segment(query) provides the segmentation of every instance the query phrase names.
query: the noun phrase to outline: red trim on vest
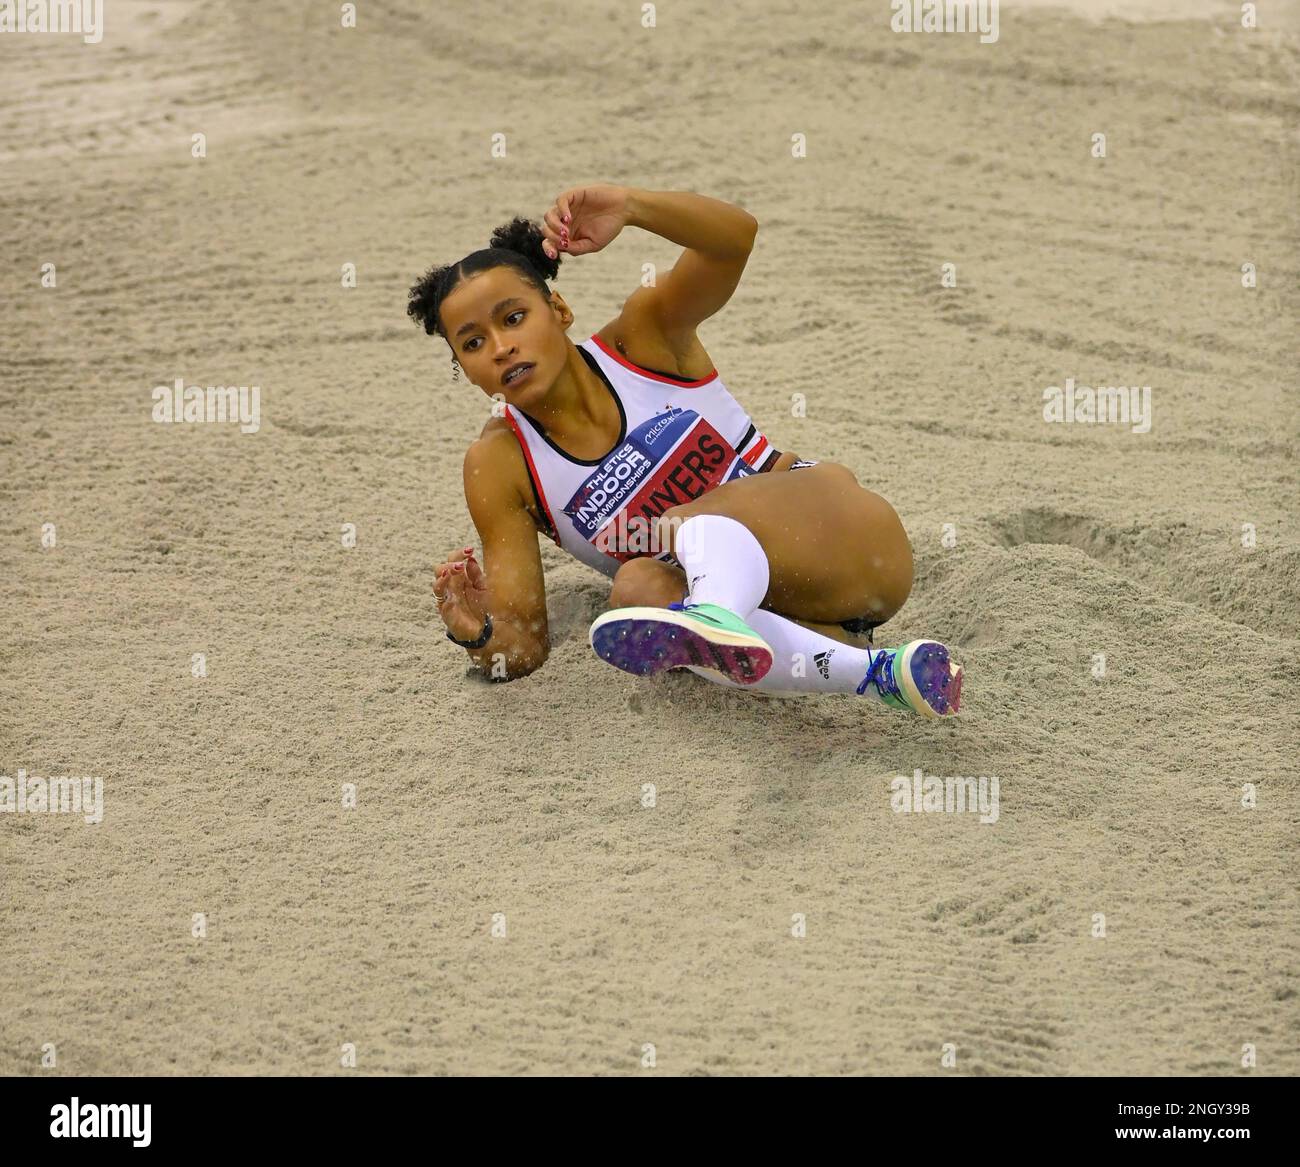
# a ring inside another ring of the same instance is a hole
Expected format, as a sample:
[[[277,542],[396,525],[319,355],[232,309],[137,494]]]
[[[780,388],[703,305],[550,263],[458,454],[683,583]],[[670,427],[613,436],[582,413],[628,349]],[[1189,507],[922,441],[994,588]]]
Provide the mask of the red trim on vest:
[[[640,375],[664,384],[685,388],[701,387],[715,380],[718,376],[716,368],[705,378],[693,381],[678,380],[660,375],[636,365],[608,346],[597,336],[593,334],[591,338],[604,353],[628,369]]]
[[[517,423],[508,410],[505,415],[519,443],[526,461],[526,467],[552,530],[551,538],[557,546],[563,546],[558,536],[558,529],[555,523],[543,490],[540,476],[536,470],[529,447]]]
[[[762,436],[757,444],[753,446],[749,453],[742,455],[745,461],[751,466],[755,465],[759,456],[768,445],[768,441],[765,436]]]

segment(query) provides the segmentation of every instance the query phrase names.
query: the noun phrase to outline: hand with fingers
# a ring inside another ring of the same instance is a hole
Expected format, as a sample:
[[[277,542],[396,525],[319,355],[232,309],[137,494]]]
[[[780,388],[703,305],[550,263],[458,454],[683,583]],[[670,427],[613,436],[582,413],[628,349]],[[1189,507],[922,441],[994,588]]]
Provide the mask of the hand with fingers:
[[[474,555],[474,547],[465,547],[451,554],[447,560],[436,566],[433,590],[439,613],[443,619],[447,629],[456,640],[475,641],[484,631],[487,618],[488,593],[486,575]]]
[[[618,235],[629,220],[628,196],[630,188],[608,184],[594,184],[570,189],[559,195],[554,204],[545,214],[542,229],[544,237],[543,248],[552,259],[562,252],[576,256],[589,254],[601,250]]]

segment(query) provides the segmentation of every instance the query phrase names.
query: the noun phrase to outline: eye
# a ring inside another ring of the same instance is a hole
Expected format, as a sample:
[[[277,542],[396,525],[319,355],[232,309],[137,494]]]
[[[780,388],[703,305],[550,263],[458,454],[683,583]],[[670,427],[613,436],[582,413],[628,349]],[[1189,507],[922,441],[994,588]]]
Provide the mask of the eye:
[[[509,313],[505,319],[508,323],[511,318],[517,315],[522,316],[527,315],[527,310],[521,309]],[[463,350],[467,352],[477,351],[471,347],[474,341],[480,338],[474,337],[463,346]]]

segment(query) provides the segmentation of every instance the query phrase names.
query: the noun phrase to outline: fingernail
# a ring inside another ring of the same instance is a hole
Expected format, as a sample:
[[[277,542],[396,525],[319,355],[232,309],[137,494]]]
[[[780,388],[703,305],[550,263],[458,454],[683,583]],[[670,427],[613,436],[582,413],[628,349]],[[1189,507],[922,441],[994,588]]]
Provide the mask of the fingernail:
[[[566,214],[564,217],[564,222],[568,224],[571,220],[571,214]]]

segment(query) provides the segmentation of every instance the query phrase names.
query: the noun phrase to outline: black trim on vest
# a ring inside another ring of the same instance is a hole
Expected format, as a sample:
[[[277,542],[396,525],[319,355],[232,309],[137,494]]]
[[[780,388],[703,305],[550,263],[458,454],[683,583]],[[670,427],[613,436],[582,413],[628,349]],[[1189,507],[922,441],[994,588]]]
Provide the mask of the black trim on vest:
[[[526,473],[533,493],[540,522],[538,524],[543,533],[558,543],[558,533],[547,518],[547,511],[542,502],[541,496],[531,470],[528,465],[527,459],[524,459]]]
[[[613,398],[618,408],[620,417],[620,428],[619,435],[610,450],[600,457],[588,460],[575,457],[556,445],[547,434],[543,426],[522,410],[517,411],[523,415],[549,447],[563,458],[572,463],[585,466],[597,466],[606,459],[627,439],[627,418],[625,409],[620,397],[593,356],[581,346],[576,346],[588,365],[598,376]]]

